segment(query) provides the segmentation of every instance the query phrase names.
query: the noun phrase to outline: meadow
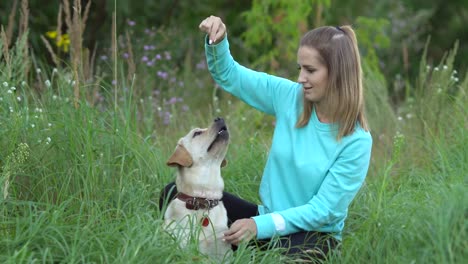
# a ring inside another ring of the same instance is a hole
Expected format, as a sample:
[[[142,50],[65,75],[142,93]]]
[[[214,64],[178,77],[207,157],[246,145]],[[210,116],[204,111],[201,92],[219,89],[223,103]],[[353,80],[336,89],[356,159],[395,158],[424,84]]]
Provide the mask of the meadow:
[[[47,64],[46,54],[38,54],[28,49],[28,29],[26,19],[18,22],[21,30],[15,38],[2,29],[0,50],[0,263],[212,263],[196,251],[196,243],[181,251],[176,242],[162,228],[163,219],[158,204],[160,190],[174,179],[174,169],[165,165],[178,139],[193,127],[206,127],[216,116],[225,117],[232,136],[227,165],[223,170],[226,190],[258,203],[258,189],[274,126],[274,118],[255,111],[218,88],[210,77],[203,59],[203,34],[198,34],[199,43],[181,66],[175,62],[170,33],[151,29],[137,31],[129,19],[126,30],[120,30],[113,26],[111,47],[104,54],[90,54],[81,46],[84,27],[82,16],[64,13],[71,34],[56,32],[54,37],[43,40],[51,58]],[[426,54],[421,54],[418,78],[406,81],[412,88],[406,100],[397,106],[392,104],[387,91],[387,80],[371,68],[364,65],[366,107],[374,142],[371,165],[364,185],[350,207],[340,254],[331,256],[327,263],[464,263],[468,258],[467,222],[468,206],[467,188],[468,178],[468,75],[453,67],[457,58],[457,42],[438,63],[427,63]],[[261,251],[244,243],[226,263],[290,263],[279,250]],[[27,8],[21,13],[27,17]]]

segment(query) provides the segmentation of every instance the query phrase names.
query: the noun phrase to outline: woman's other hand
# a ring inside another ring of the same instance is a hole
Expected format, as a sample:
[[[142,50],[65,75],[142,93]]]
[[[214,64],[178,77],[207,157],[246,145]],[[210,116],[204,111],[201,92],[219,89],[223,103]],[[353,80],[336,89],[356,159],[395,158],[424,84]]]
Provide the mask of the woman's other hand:
[[[247,218],[245,219],[240,219],[235,221],[231,226],[229,230],[224,233],[224,240],[229,243],[232,244],[237,245],[241,242],[246,241],[248,241],[257,236],[257,227],[255,221],[251,218]]]
[[[209,44],[216,44],[223,39],[226,33],[226,27],[225,25],[219,17],[214,16],[210,16],[205,19],[200,23],[199,27],[201,31],[207,33],[207,34],[209,38]]]

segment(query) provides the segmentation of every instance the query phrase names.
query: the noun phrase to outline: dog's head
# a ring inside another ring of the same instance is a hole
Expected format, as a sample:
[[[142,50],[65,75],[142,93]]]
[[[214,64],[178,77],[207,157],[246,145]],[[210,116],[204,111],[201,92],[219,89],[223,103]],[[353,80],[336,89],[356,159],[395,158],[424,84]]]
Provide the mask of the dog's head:
[[[179,140],[174,152],[167,162],[167,165],[176,167],[178,166],[186,168],[197,168],[195,167],[209,168],[213,166],[222,167],[226,165],[225,155],[226,155],[229,143],[229,132],[224,120],[221,118],[216,118],[210,127],[202,129],[200,128],[196,128],[192,130],[186,135]]]

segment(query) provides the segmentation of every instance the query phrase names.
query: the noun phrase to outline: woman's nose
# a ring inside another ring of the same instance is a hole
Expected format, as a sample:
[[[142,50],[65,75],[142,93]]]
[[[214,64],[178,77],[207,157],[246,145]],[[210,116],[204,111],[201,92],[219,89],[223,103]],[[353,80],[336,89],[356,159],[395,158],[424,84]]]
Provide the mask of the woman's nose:
[[[305,83],[306,81],[304,77],[303,76],[302,71],[300,71],[298,78],[298,82],[301,83]]]

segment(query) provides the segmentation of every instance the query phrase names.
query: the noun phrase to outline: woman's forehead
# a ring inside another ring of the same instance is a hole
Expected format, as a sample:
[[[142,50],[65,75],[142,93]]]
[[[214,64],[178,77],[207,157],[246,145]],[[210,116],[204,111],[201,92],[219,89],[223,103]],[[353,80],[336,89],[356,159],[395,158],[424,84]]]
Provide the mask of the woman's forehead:
[[[303,46],[299,47],[297,56],[298,64],[303,65],[323,64],[323,59],[319,53],[315,48],[307,46]]]

